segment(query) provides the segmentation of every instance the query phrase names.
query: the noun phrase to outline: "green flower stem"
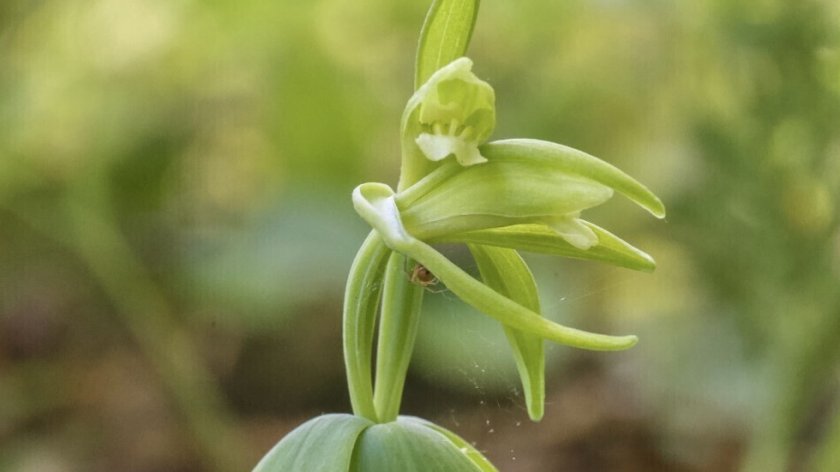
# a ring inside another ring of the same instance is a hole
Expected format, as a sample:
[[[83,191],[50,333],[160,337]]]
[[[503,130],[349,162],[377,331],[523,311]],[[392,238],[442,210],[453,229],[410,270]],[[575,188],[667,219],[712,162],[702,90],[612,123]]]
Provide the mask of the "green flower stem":
[[[354,414],[376,422],[377,416],[373,401],[372,373],[371,371],[373,338],[382,277],[390,252],[376,231],[371,231],[359,250],[351,267],[346,287],[343,314],[343,345],[349,393]]]
[[[410,282],[407,267],[408,260],[401,254],[393,252],[389,259],[385,272],[377,351],[376,380],[374,394],[374,403],[379,422],[384,423],[395,421],[398,416],[406,374],[415,342],[424,290],[422,286]]]
[[[385,184],[367,183],[356,188],[352,194],[355,209],[383,238],[387,246],[421,263],[443,282],[451,292],[480,311],[510,327],[524,331],[558,343],[589,350],[620,350],[632,347],[638,340],[636,336],[611,336],[592,333],[564,326],[546,319],[488,287],[465,272],[433,248],[410,235],[402,224],[392,189]]]

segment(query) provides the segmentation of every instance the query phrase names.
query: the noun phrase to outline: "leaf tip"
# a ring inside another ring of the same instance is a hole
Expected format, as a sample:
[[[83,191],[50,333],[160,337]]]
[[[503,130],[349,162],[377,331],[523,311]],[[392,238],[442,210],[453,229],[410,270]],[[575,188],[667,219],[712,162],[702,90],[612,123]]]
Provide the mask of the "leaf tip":
[[[619,345],[618,349],[622,350],[631,348],[638,343],[638,336],[634,335],[621,336],[622,343]]]
[[[659,198],[654,196],[653,201],[648,210],[652,215],[659,219],[664,219],[666,216],[666,208],[662,202]]]
[[[638,261],[639,263],[638,270],[645,272],[650,273],[654,272],[657,266],[656,262],[653,257],[643,251],[639,251],[639,257]]]
[[[544,414],[544,410],[540,404],[539,408],[529,408],[528,412],[530,420],[535,423],[540,422],[543,418]]]

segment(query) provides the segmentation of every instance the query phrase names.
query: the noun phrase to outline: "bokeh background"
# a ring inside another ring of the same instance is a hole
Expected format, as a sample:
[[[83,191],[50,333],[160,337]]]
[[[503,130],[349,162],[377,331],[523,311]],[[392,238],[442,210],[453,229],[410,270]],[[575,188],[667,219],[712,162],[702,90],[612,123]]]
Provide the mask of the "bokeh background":
[[[345,273],[367,229],[351,208],[349,191],[364,180],[394,183],[398,172],[398,119],[411,90],[416,42],[428,0],[3,0],[0,4],[0,471],[247,471],[281,436],[315,414],[349,411],[340,347],[340,309]],[[658,271],[647,275],[586,262],[531,256],[548,316],[568,324],[615,333],[637,333],[642,341],[627,353],[590,353],[550,347],[546,417],[539,425],[529,422],[511,356],[498,325],[463,306],[448,292],[429,294],[402,410],[429,418],[475,442],[503,471],[840,471],[840,217],[840,4],[834,0],[520,0],[484,0],[470,51],[477,73],[497,89],[499,122],[494,137],[533,137],[564,143],[611,161],[651,187],[668,204],[669,218],[659,222],[619,198],[587,216],[654,255]]]

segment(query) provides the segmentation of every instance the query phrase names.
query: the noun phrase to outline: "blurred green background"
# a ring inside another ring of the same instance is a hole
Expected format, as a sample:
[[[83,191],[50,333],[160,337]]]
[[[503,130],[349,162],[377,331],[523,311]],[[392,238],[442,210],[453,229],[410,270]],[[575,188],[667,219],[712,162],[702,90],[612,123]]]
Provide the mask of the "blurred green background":
[[[367,229],[351,208],[349,192],[362,181],[396,182],[399,116],[411,91],[416,40],[429,2],[402,0],[3,0],[0,4],[0,471],[247,471],[274,442],[307,418],[325,412],[349,412],[340,347],[340,308],[345,274]],[[429,418],[475,442],[503,471],[840,471],[840,29],[840,4],[834,0],[683,0],[484,0],[470,51],[478,75],[496,88],[499,122],[494,137],[534,137],[568,144],[614,163],[652,188],[668,205],[669,218],[658,222],[618,198],[588,217],[651,253],[659,262],[655,274],[641,274],[591,263],[532,257],[548,316],[573,326],[641,336],[636,348],[622,353],[588,353],[550,346],[546,417],[540,424],[529,423],[508,347],[497,324],[463,307],[449,293],[430,294],[402,411]]]

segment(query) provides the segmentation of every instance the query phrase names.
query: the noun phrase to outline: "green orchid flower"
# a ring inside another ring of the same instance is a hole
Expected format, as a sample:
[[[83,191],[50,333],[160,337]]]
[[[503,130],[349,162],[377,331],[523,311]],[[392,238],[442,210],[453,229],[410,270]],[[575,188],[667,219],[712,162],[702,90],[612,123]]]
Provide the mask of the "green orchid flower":
[[[439,278],[450,291],[467,303],[508,326],[555,342],[585,349],[598,350],[618,350],[630,347],[637,342],[636,336],[610,336],[591,333],[567,327],[551,322],[472,277],[428,244],[412,236],[401,222],[393,190],[385,184],[369,183],[358,186],[353,195],[354,205],[357,211],[374,229],[388,248],[422,264]]]
[[[656,265],[650,256],[600,227],[581,218],[583,211],[606,202],[618,192],[660,219],[665,216],[664,205],[647,188],[612,165],[583,152],[554,143],[524,138],[487,142],[495,126],[495,92],[472,72],[473,62],[464,56],[478,8],[478,0],[435,0],[424,25],[417,58],[416,91],[408,101],[401,122],[402,167],[396,191],[384,183],[363,183],[352,192],[353,208],[373,228],[357,253],[347,280],[343,313],[343,348],[353,415],[325,415],[305,423],[282,440],[260,463],[254,472],[295,471],[496,471],[492,464],[464,440],[441,427],[417,418],[399,416],[404,383],[415,340],[426,283],[412,274],[422,273],[440,280],[453,295],[501,323],[510,345],[522,384],[529,417],[536,422],[544,415],[545,379],[544,340],[590,350],[623,350],[635,345],[638,338],[594,333],[565,326],[542,317],[535,279],[518,250],[598,261],[642,271],[651,271]],[[479,278],[472,276],[434,248],[435,243],[464,243],[477,263]]]
[[[639,270],[651,270],[656,266],[650,256],[594,224],[580,218],[581,212],[608,201],[617,191],[655,216],[665,217],[664,205],[647,188],[612,165],[583,152],[559,144],[529,139],[512,139],[483,144],[476,136],[488,136],[493,127],[492,88],[471,74],[472,61],[460,57],[433,74],[410,100],[404,115],[403,141],[407,147],[403,164],[427,172],[397,192],[384,184],[364,183],[353,192],[355,210],[373,227],[387,248],[423,265],[464,301],[504,324],[522,381],[530,416],[537,421],[543,414],[544,384],[542,340],[546,339],[584,349],[607,350],[625,349],[636,343],[635,336],[609,336],[575,330],[541,318],[533,275],[515,250],[535,251],[606,262]],[[450,120],[454,123],[471,123],[479,132],[467,134],[474,139],[449,147],[439,145],[430,152],[421,144],[437,120]],[[461,270],[428,244],[437,242],[466,243],[476,260],[484,284]],[[400,331],[401,352],[389,353],[406,356],[405,349],[413,346],[413,334]],[[419,311],[421,293],[415,289],[413,307],[408,313]],[[400,384],[404,370],[394,373],[395,383]],[[455,97],[465,101],[459,112]],[[433,93],[443,86],[447,93]],[[513,287],[506,279],[518,280]],[[424,106],[430,110],[424,117]]]

